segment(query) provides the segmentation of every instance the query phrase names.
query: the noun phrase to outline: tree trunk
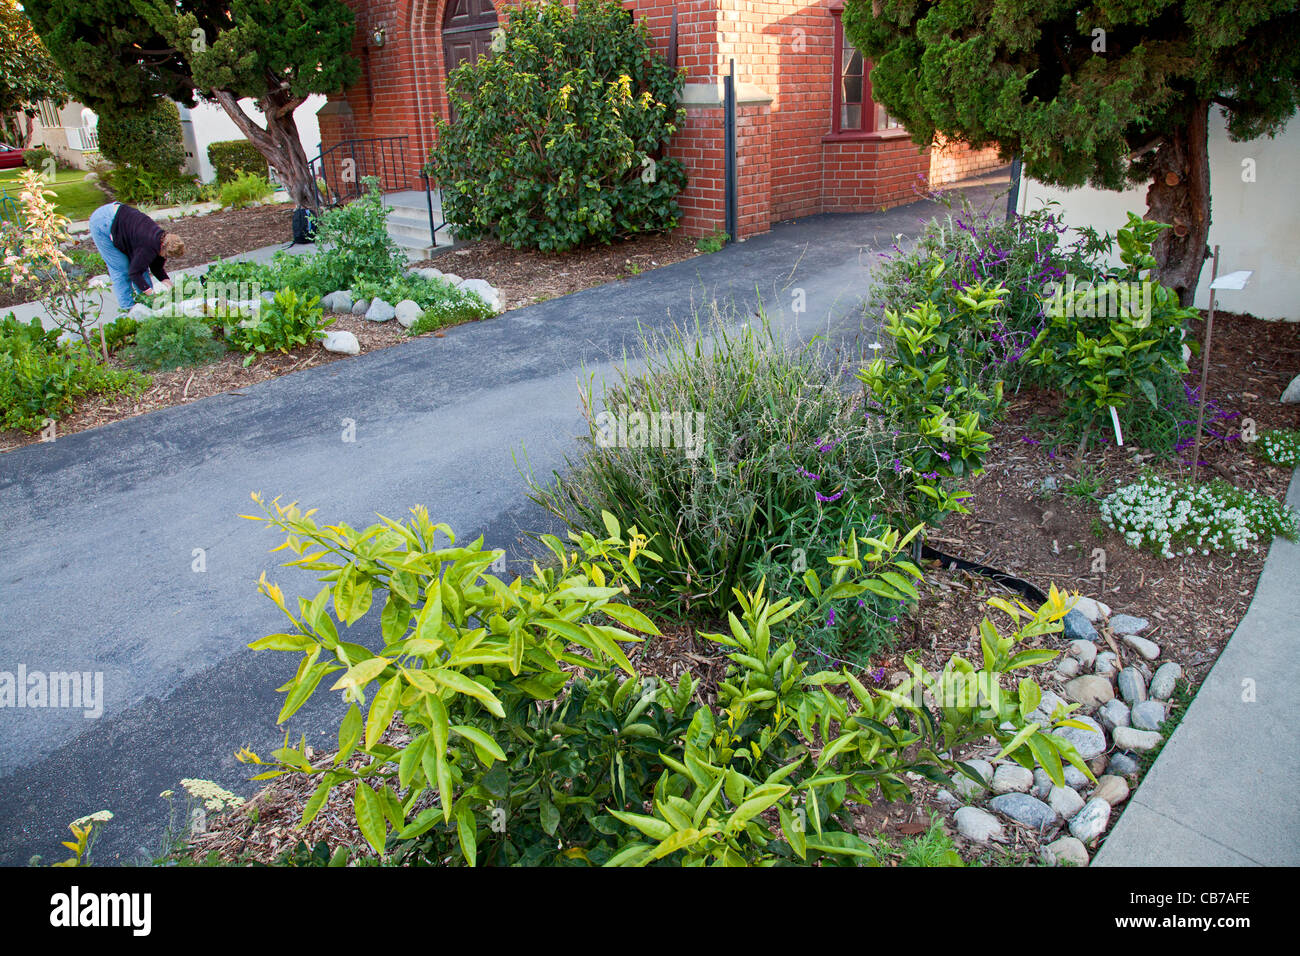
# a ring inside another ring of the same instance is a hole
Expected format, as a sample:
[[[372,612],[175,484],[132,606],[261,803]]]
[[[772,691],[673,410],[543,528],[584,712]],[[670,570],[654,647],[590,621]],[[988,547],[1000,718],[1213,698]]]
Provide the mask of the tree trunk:
[[[244,134],[275,169],[280,179],[297,207],[319,211],[320,199],[314,176],[300,141],[293,110],[304,101],[287,93],[269,94],[259,98],[257,102],[266,119],[266,128],[261,127],[243,111],[234,95],[226,91],[214,91],[215,98]]]
[[[1157,261],[1156,278],[1177,292],[1182,305],[1191,306],[1205,259],[1210,255],[1207,244],[1211,209],[1209,157],[1208,148],[1208,101],[1196,101],[1185,124],[1178,127],[1157,149],[1153,166],[1153,180],[1147,194],[1148,218],[1172,225],[1154,243],[1152,252]]]

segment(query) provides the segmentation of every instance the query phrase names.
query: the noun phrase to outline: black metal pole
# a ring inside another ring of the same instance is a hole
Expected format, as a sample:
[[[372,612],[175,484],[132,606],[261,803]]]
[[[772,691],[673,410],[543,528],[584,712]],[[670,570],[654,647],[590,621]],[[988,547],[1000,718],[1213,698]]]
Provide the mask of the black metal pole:
[[[738,240],[737,207],[736,134],[736,112],[734,58],[730,62],[729,74],[724,78],[724,121],[725,177],[725,213],[726,231],[731,242]]]
[[[1010,176],[1011,180],[1008,196],[1006,217],[1007,221],[1015,220],[1017,214],[1018,198],[1021,180],[1022,168],[1021,156],[1013,157]]]
[[[426,203],[431,234],[431,248],[437,248],[436,235],[436,230],[432,208],[432,204],[430,186],[430,179],[427,171],[422,171],[421,176],[424,181],[424,185],[426,196]]]

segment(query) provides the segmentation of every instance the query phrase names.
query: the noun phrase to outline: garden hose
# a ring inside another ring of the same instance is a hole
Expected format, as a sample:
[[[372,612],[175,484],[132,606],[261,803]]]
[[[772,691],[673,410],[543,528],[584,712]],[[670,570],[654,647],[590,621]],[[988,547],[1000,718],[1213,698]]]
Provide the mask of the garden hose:
[[[935,560],[948,570],[961,570],[987,577],[1007,588],[1040,605],[1046,602],[1048,596],[1033,584],[988,566],[946,554],[927,545],[922,545],[920,551],[922,561]]]

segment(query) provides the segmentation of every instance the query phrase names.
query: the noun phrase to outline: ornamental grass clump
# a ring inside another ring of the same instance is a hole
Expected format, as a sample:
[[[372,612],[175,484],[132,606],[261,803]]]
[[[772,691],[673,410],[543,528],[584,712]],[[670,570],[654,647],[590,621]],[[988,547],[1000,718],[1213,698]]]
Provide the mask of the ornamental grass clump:
[[[1166,558],[1197,553],[1225,552],[1231,555],[1271,541],[1274,535],[1294,539],[1300,531],[1300,516],[1271,498],[1217,480],[1200,486],[1177,482],[1148,472],[1131,484],[1121,487],[1100,503],[1102,521],[1123,535],[1129,545]]]

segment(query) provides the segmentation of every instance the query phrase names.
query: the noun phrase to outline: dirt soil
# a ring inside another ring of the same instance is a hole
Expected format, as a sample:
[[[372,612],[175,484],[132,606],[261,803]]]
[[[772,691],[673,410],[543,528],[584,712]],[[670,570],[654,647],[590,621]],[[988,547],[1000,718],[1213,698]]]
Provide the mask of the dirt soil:
[[[513,249],[493,240],[477,241],[464,247],[447,250],[417,264],[466,277],[485,279],[502,293],[510,308],[519,307],[621,279],[700,255],[693,239],[675,234],[656,234],[640,236],[606,245],[590,246],[562,253],[547,253]]]
[[[1078,474],[1069,453],[1052,453],[1026,424],[1031,415],[1052,408],[1051,396],[1028,392],[1013,397],[1007,420],[991,429],[996,439],[984,474],[972,484],[971,515],[957,516],[929,538],[939,548],[1012,573],[1045,588],[1050,584],[1102,600],[1115,611],[1147,617],[1154,625],[1143,634],[1161,646],[1161,659],[1179,661],[1192,688],[1200,684],[1248,607],[1265,555],[1263,548],[1238,557],[1195,555],[1165,561],[1127,547],[1116,533],[1096,523],[1098,501],[1147,465],[1172,476],[1186,471],[1184,464],[1151,462],[1134,449],[1109,446],[1089,452],[1085,459],[1105,480],[1090,497],[1070,496],[1063,491]],[[1234,437],[1210,442],[1201,453],[1210,473],[1281,499],[1291,473],[1254,457],[1240,441],[1239,418],[1253,418],[1258,429],[1300,427],[1300,406],[1282,406],[1276,399],[1300,366],[1300,324],[1265,322],[1247,316],[1217,315],[1208,394],[1227,413],[1221,431]],[[1007,618],[987,606],[989,596],[1017,597],[988,578],[931,565],[918,609],[901,627],[896,644],[870,663],[886,687],[905,679],[904,657],[910,654],[925,668],[938,670],[954,653],[979,660],[978,623],[988,615],[1001,627]],[[268,863],[303,836],[309,845],[321,837],[371,856],[351,821],[349,794],[331,794],[327,819],[304,835],[291,828],[312,790],[305,780],[288,774],[255,798],[267,827],[261,832],[240,812],[219,819],[195,850],[232,861],[246,854]],[[673,626],[629,655],[639,670],[674,681],[686,670],[701,679],[701,699],[712,703],[726,660],[690,627]],[[861,836],[894,844],[927,828],[931,813],[943,814],[936,785],[917,779],[911,802],[877,802],[851,810]],[[971,864],[1036,864],[1039,847],[1060,835],[1056,830],[1040,836],[1008,822],[1006,844],[990,849],[951,834],[960,855]],[[1058,694],[1064,681],[1051,663],[1019,672]],[[1128,664],[1134,653],[1102,627],[1102,639]],[[1105,571],[1094,571],[1095,548],[1105,549]],[[993,756],[991,748],[976,746],[959,757]],[[1047,477],[1056,478],[1057,492],[1040,491]],[[1029,643],[1060,646],[1050,635]]]

